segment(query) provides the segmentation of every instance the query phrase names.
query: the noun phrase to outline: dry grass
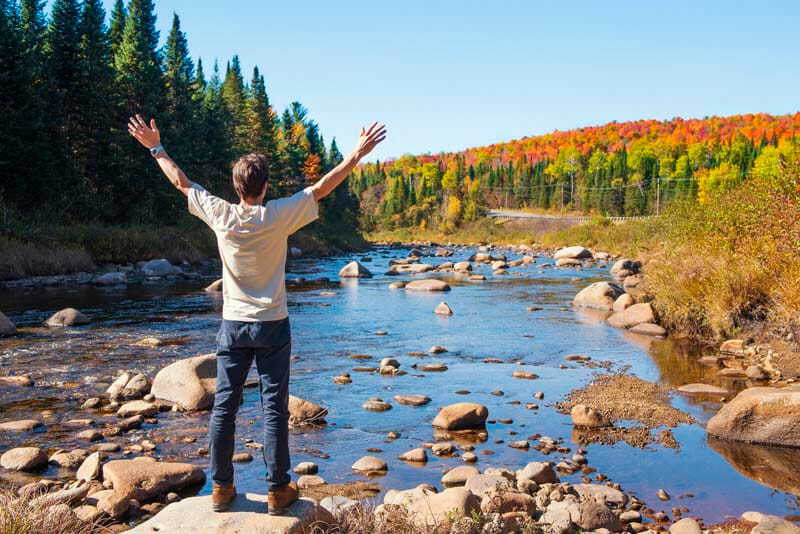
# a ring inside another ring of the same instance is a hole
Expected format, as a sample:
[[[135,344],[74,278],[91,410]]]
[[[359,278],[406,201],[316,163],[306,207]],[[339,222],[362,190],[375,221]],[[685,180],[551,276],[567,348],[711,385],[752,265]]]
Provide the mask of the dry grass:
[[[77,518],[70,508],[66,505],[44,506],[37,506],[32,500],[41,495],[35,494],[20,497],[12,490],[0,490],[0,534],[97,534],[107,531],[98,525],[86,523]]]

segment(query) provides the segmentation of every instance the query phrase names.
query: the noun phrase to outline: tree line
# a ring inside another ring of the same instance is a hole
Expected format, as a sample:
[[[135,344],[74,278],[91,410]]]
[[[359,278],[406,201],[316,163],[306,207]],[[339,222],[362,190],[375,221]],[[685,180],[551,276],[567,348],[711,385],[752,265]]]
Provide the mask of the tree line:
[[[610,216],[634,216],[655,214],[676,199],[710,203],[716,194],[734,187],[752,174],[777,176],[780,158],[797,152],[800,129],[800,113],[780,116],[757,114],[684,120],[615,122],[604,125],[542,135],[458,152],[416,156],[407,155],[391,161],[377,162],[362,166],[351,181],[352,190],[362,198],[363,223],[369,228],[437,225],[447,229],[478,218],[486,208],[502,207],[577,212]]]
[[[210,68],[190,56],[187,38],[175,13],[165,44],[160,46],[153,0],[117,0],[108,20],[101,0],[55,0],[48,16],[44,0],[0,0],[0,107],[5,115],[0,123],[0,205],[6,218],[31,221],[171,225],[185,212],[185,201],[169,186],[150,157],[126,132],[127,118],[134,113],[157,118],[165,147],[191,178],[216,193],[233,200],[229,169],[234,158],[249,152],[261,152],[270,156],[270,197],[291,193],[316,180],[343,159],[334,139],[327,147],[319,128],[304,106],[295,101],[279,116],[270,103],[263,73],[256,67],[246,80],[237,55],[227,62],[223,73],[216,62]],[[358,201],[345,186],[322,205],[318,231],[332,233],[355,224],[358,213]]]

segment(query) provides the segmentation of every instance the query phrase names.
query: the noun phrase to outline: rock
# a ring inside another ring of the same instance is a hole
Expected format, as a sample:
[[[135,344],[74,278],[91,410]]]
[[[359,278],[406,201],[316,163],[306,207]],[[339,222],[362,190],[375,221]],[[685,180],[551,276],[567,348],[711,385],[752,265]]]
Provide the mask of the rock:
[[[700,383],[691,383],[693,384],[688,384],[678,387],[677,390],[682,393],[692,395],[706,395],[717,396],[726,395],[730,393],[727,389],[712,385]]]
[[[577,294],[573,300],[573,305],[577,307],[582,307],[607,311],[613,310],[614,301],[625,292],[617,285],[607,282],[596,282],[583,289]]]
[[[602,528],[614,532],[618,532],[624,529],[619,519],[605,504],[592,499],[580,501],[579,509],[580,515],[576,524],[585,531],[595,531]]]
[[[581,246],[572,246],[557,250],[553,256],[553,259],[557,260],[562,258],[579,259],[591,258],[592,254],[589,250]]]
[[[88,429],[78,433],[75,437],[79,440],[87,441],[91,442],[96,441],[103,439],[103,435],[98,431],[94,429]]]
[[[301,249],[293,246],[294,247],[290,247],[289,252],[292,257],[298,257],[302,256],[303,253]]]
[[[530,448],[530,443],[526,440],[518,440],[520,441],[516,441],[509,443],[509,447],[522,450],[526,450]]]
[[[479,429],[484,427],[488,414],[488,410],[485,406],[474,403],[463,402],[452,404],[441,409],[435,418],[432,423],[433,426],[447,430],[456,430]]]
[[[297,483],[298,487],[302,489],[310,488],[320,486],[326,484],[325,480],[321,477],[316,475],[303,475],[298,478]]]
[[[512,489],[512,484],[507,478],[501,475],[484,473],[472,476],[468,478],[465,484],[465,488],[477,496],[481,498],[488,494],[506,491]]]
[[[415,280],[406,284],[405,289],[408,291],[418,291],[439,292],[448,291],[451,289],[449,285],[441,280],[435,279],[425,279],[421,280]]]
[[[671,525],[669,529],[669,534],[702,534],[702,530],[696,520],[689,518],[683,518]]]
[[[756,526],[752,529],[751,534],[800,534],[800,527],[782,518],[775,516],[763,514],[759,514],[759,519]]]
[[[102,456],[100,452],[94,452],[86,458],[78,469],[76,476],[77,480],[87,482],[98,479],[100,472]]]
[[[120,399],[122,395],[122,392],[126,384],[131,380],[131,374],[128,372],[123,372],[117,377],[107,389],[106,392],[111,400],[115,401]]]
[[[428,404],[431,400],[429,396],[423,395],[394,395],[394,400],[400,404],[404,405],[415,406],[420,406]]]
[[[66,308],[57,312],[45,321],[45,325],[48,327],[56,327],[75,326],[88,324],[90,322],[89,318],[74,308]]]
[[[12,335],[16,333],[16,325],[4,314],[0,311],[0,336],[5,336]]]
[[[293,468],[293,472],[302,475],[312,475],[317,473],[319,469],[318,465],[313,462],[306,461],[298,464]]]
[[[557,483],[559,480],[550,462],[530,462],[522,469],[517,471],[516,474],[517,481],[527,480],[535,482],[538,484],[553,483]]]
[[[61,490],[40,495],[34,498],[29,502],[29,506],[33,508],[45,508],[58,505],[71,505],[84,499],[92,487],[85,483],[84,485]]]
[[[428,459],[426,450],[423,448],[417,448],[406,452],[402,454],[398,457],[400,460],[408,462],[423,463],[427,462]]]
[[[419,369],[426,372],[443,372],[448,370],[448,365],[441,363],[430,363],[422,365]]]
[[[81,449],[77,449],[73,451],[58,450],[50,456],[48,463],[56,465],[62,468],[71,469],[77,469],[84,461],[88,455],[87,451]]]
[[[158,405],[141,400],[133,400],[135,401],[130,401],[122,405],[117,412],[117,416],[124,418],[139,415],[146,417],[152,416],[158,413],[159,411]]]
[[[96,285],[105,286],[122,285],[127,283],[127,277],[126,273],[122,272],[110,272],[99,276],[94,279],[92,283]]]
[[[399,506],[404,506],[412,503],[428,495],[437,493],[436,488],[428,484],[421,484],[414,488],[406,490],[401,490],[389,489],[384,496],[383,504]]]
[[[237,463],[248,463],[253,461],[253,455],[248,452],[241,452],[239,453],[235,453],[232,457],[232,462]]]
[[[584,263],[579,259],[567,258],[558,258],[555,263],[556,267],[571,267],[580,266]]]
[[[630,328],[630,332],[642,335],[657,337],[664,337],[667,333],[666,329],[656,324],[652,323],[642,323]]]
[[[226,513],[213,512],[210,495],[187,498],[168,505],[154,517],[126,532],[126,534],[152,534],[157,532],[165,534],[219,534],[248,533],[295,534],[312,530],[314,524],[328,524],[334,520],[329,512],[308,498],[301,498],[289,507],[284,515],[272,516],[267,514],[266,495],[247,493],[236,498]]]
[[[427,351],[432,354],[437,354],[444,353],[448,352],[446,348],[442,346],[438,345],[434,345]]]
[[[449,488],[441,493],[424,493],[417,499],[406,505],[409,519],[416,527],[430,532],[441,525],[447,524],[460,517],[470,517],[480,509],[480,503],[477,497],[463,487]]]
[[[392,282],[389,284],[389,288],[392,289],[401,289],[405,287],[406,286],[406,282],[396,281],[397,282]]]
[[[162,494],[185,487],[205,483],[205,474],[201,466],[186,463],[168,462],[158,462],[148,457],[139,457],[132,460],[112,460],[103,465],[102,472],[104,481],[109,482],[116,494],[122,496],[142,502]]]
[[[325,424],[325,416],[328,414],[328,409],[309,401],[293,395],[289,395],[289,422],[293,425],[318,424]]]
[[[434,312],[439,315],[443,315],[448,316],[453,315],[453,311],[447,303],[443,301],[435,308]]]
[[[609,423],[605,417],[599,412],[593,408],[580,404],[573,406],[570,413],[572,420],[574,426],[585,428],[597,428],[609,426]]]
[[[707,425],[707,432],[711,435],[725,439],[783,446],[800,447],[800,386],[795,385],[783,388],[757,387],[747,389],[738,394],[735,398],[723,406],[715,416],[710,419]]]
[[[457,272],[462,272],[464,273],[472,271],[472,267],[471,263],[467,261],[462,261],[464,262],[456,262],[453,267],[453,269]]]
[[[138,373],[129,379],[121,391],[121,397],[124,399],[137,399],[142,397],[149,393],[151,386],[150,379],[141,373]]]
[[[145,276],[154,277],[160,277],[167,276],[181,271],[174,266],[167,260],[162,258],[163,259],[154,259],[146,262],[141,265],[141,269]]]
[[[643,323],[655,323],[655,317],[650,303],[639,303],[631,306],[620,312],[613,313],[606,321],[611,325],[618,328],[630,328]]]
[[[364,456],[357,461],[352,465],[352,469],[355,471],[361,472],[365,474],[378,473],[385,473],[388,469],[386,462],[379,458],[372,456]]]
[[[624,293],[617,298],[614,302],[612,309],[615,312],[620,312],[624,311],[631,306],[635,304],[635,301],[633,296],[627,293]]]
[[[43,425],[39,420],[25,419],[27,420],[21,420],[5,422],[0,423],[0,433],[5,432],[29,432]]]
[[[329,496],[322,499],[319,504],[323,508],[336,517],[359,505],[358,501],[342,496]]]
[[[572,527],[572,523],[580,520],[580,505],[573,500],[563,500],[550,502],[546,509],[538,521],[543,524],[551,525],[549,532],[557,532],[565,534],[573,531]]]
[[[578,494],[581,499],[593,499],[613,506],[618,508],[624,506],[628,500],[627,496],[622,491],[605,485],[597,484],[574,484],[573,489]]]
[[[372,274],[369,270],[357,261],[352,261],[342,268],[339,272],[339,278],[371,278]]]
[[[394,358],[383,358],[380,362],[379,367],[383,367],[388,366],[396,368],[400,368],[400,363]]]
[[[610,270],[610,273],[617,278],[623,278],[636,273],[641,269],[641,262],[628,259],[620,259],[614,263]]]
[[[205,292],[214,293],[218,293],[222,292],[223,288],[223,279],[218,279],[207,286],[204,290]]]
[[[340,375],[333,378],[333,382],[336,384],[348,384],[352,383],[352,379],[348,373],[344,373]]]
[[[47,453],[38,447],[19,447],[13,448],[7,451],[0,456],[0,467],[10,470],[17,471],[34,471],[47,465],[48,461]]]
[[[165,367],[157,373],[151,387],[151,392],[157,399],[169,401],[184,410],[201,410],[210,408],[213,403],[216,381],[216,357],[213,353],[179,360]]]
[[[33,380],[29,376],[25,375],[19,375],[17,376],[6,376],[0,377],[0,387],[6,386],[15,387],[29,387],[34,385]]]
[[[591,357],[587,355],[579,354],[571,354],[564,357],[565,361],[576,361],[581,362],[590,361]]]
[[[131,500],[128,496],[111,490],[107,491],[102,491],[92,496],[96,498],[96,505],[99,510],[113,519],[119,519],[126,514],[131,504]]]
[[[769,379],[769,374],[761,366],[757,365],[752,365],[747,367],[745,371],[745,375],[750,379],[755,381],[759,381]]]
[[[745,348],[746,344],[744,340],[740,339],[729,339],[722,343],[722,344],[718,350],[722,353],[734,355],[740,355],[744,353]]]
[[[657,492],[657,497],[662,501],[669,501],[671,498],[669,494],[663,489],[659,489]]]
[[[516,491],[509,491],[505,490],[501,491],[494,490],[489,492],[483,496],[481,503],[481,511],[485,514],[497,514],[520,513],[525,517],[529,517],[534,514],[536,510],[536,506],[534,498],[527,494]]]
[[[392,405],[377,398],[373,398],[366,401],[362,406],[367,411],[380,412],[389,411],[392,407]]]
[[[531,372],[516,370],[518,371],[513,371],[512,376],[513,378],[524,379],[528,379],[530,380],[539,378],[539,375]]]

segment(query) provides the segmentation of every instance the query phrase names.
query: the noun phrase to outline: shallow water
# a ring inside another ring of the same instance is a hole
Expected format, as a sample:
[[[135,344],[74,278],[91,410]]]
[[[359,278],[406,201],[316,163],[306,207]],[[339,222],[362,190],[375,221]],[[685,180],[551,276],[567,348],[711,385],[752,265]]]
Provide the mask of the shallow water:
[[[337,270],[353,257],[291,262],[289,279],[332,279],[333,283],[293,284],[289,299],[294,339],[291,393],[329,407],[328,426],[291,432],[292,463],[313,460],[328,483],[364,480],[349,469],[353,462],[367,453],[382,457],[390,464],[387,475],[373,480],[386,488],[407,488],[425,481],[438,486],[442,471],[464,463],[457,457],[441,458],[431,455],[423,468],[396,461],[396,455],[435,439],[430,423],[440,406],[461,401],[481,402],[489,408],[491,420],[513,418],[513,424],[488,424],[489,440],[475,444],[479,470],[494,466],[516,469],[533,460],[559,461],[568,455],[511,449],[507,444],[536,433],[562,439],[574,450],[570,418],[557,412],[552,404],[602,370],[563,361],[567,354],[581,353],[629,370],[641,378],[674,385],[715,378],[680,347],[612,329],[594,315],[574,310],[568,305],[576,292],[592,281],[608,279],[606,266],[580,270],[541,268],[552,261],[541,257],[536,265],[512,268],[507,275],[494,276],[486,265],[475,268],[489,279],[473,283],[460,276],[439,274],[454,288],[444,296],[387,289],[389,282],[414,276],[384,277],[390,257],[405,257],[407,250],[374,249],[368,266],[375,278],[337,282]],[[27,443],[67,449],[88,445],[73,440],[76,429],[59,424],[73,418],[115,419],[78,410],[83,399],[100,394],[120,369],[140,370],[151,376],[174,359],[213,351],[221,303],[219,297],[202,292],[208,280],[188,282],[143,284],[120,288],[0,290],[0,308],[22,328],[23,336],[0,341],[1,374],[31,374],[35,388],[0,388],[0,421],[37,417],[46,409],[55,413],[43,419],[47,429],[30,434],[0,434],[0,451]],[[800,452],[708,441],[700,423],[674,428],[680,449],[668,449],[657,443],[640,450],[624,443],[587,446],[589,464],[658,510],[685,505],[693,514],[714,522],[753,509],[778,515],[795,514],[798,507]],[[160,414],[158,424],[115,438],[121,445],[147,437],[158,442],[158,456],[205,464],[197,449],[205,446],[206,413],[182,414]],[[256,451],[244,448],[244,438],[262,441],[257,389],[249,388],[239,416],[237,450],[253,452],[256,462],[236,465],[238,489],[263,492],[264,469]],[[88,327],[54,331],[37,327],[50,313],[67,306],[77,307],[94,319]],[[390,377],[350,371],[356,365],[377,365],[381,357],[396,357],[408,375]],[[704,423],[719,406],[675,396],[672,403]],[[408,407],[392,400],[394,394],[426,394],[433,399],[426,407]],[[373,395],[390,402],[394,409],[381,413],[367,412],[360,406]],[[146,336],[175,339],[179,344],[155,348],[131,346]],[[412,364],[443,362],[450,368],[442,373],[417,373]],[[443,298],[456,311],[452,317],[436,316],[432,310]],[[408,352],[425,351],[433,345],[444,345],[449,353],[411,357]],[[452,258],[426,258],[429,263],[466,259],[474,250],[458,249]],[[538,380],[521,380],[510,377],[519,368],[539,374]],[[333,385],[331,377],[349,371],[354,381],[349,385]],[[661,487],[674,497],[664,504],[654,496]],[[371,355],[370,361],[354,361],[347,356],[355,353]],[[401,438],[388,443],[386,433],[399,431]],[[501,358],[505,364],[486,364],[483,358]],[[526,410],[526,402],[538,402],[540,410]],[[535,391],[545,392],[543,402],[532,398]],[[580,472],[561,479],[579,482]],[[194,444],[183,441],[188,435],[198,438]],[[51,468],[45,476],[64,476]],[[531,304],[543,309],[528,313]],[[469,396],[454,393],[465,388]],[[201,491],[210,492],[210,481]]]

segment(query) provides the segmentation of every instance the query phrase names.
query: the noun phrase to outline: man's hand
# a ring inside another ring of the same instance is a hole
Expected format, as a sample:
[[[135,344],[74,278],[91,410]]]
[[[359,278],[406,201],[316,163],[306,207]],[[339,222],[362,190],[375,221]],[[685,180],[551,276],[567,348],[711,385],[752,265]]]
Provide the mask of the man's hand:
[[[362,159],[372,151],[375,147],[378,144],[384,140],[386,136],[386,130],[385,125],[374,122],[368,129],[362,127],[360,133],[356,148],[354,151],[355,156],[358,160]]]
[[[131,117],[128,124],[129,133],[141,143],[145,147],[149,150],[161,145],[160,134],[154,119],[151,119],[149,127],[138,113],[135,117]]]

